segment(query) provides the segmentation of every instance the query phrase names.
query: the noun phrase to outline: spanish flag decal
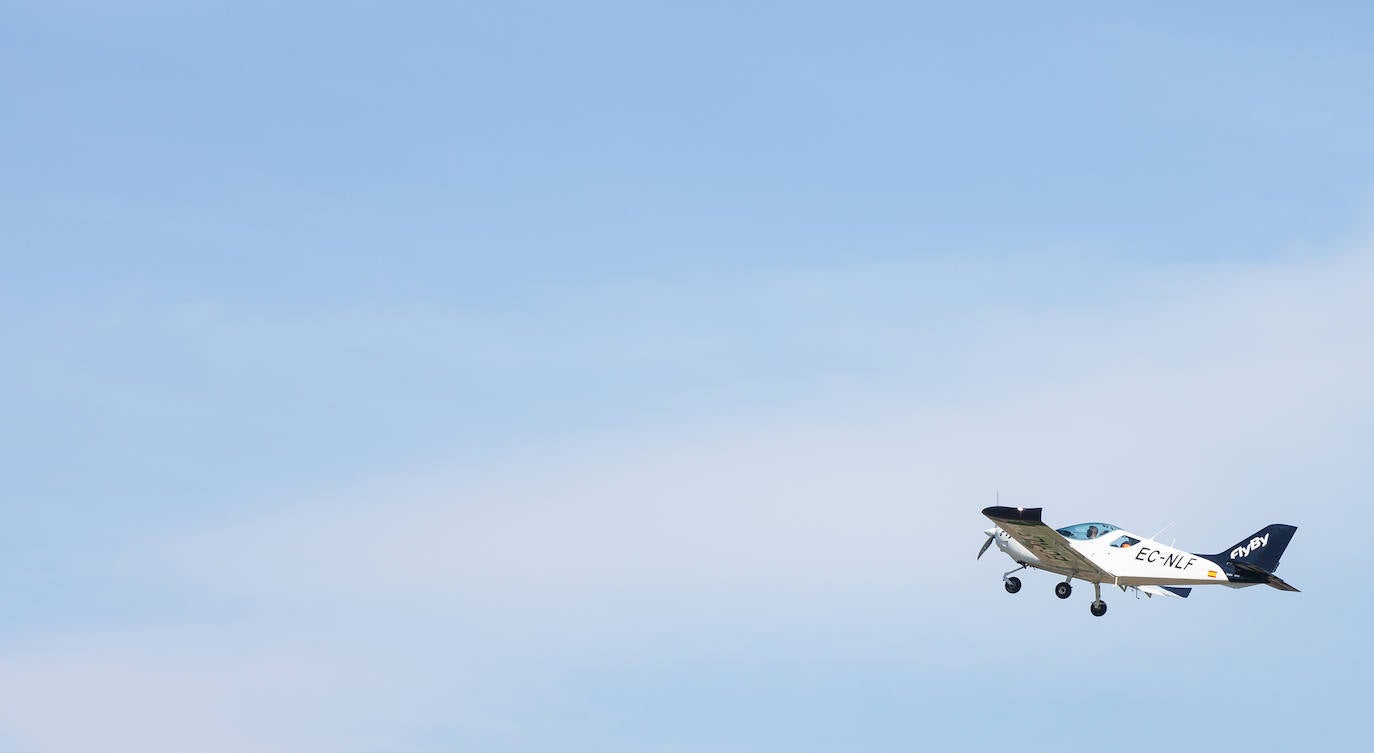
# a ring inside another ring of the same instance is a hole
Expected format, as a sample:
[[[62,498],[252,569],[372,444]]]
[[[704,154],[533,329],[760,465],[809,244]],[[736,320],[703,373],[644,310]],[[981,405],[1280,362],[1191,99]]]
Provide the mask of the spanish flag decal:
[[[1216,578],[1217,576],[1217,571],[1213,570],[1209,570],[1207,574],[1209,578]]]

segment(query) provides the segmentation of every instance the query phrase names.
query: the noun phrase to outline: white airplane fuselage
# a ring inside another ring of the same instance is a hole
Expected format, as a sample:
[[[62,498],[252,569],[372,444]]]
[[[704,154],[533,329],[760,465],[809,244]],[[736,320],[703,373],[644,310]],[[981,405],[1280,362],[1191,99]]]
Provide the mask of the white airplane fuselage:
[[[1234,588],[1256,585],[1250,582],[1232,583],[1219,564],[1211,560],[1120,529],[1115,529],[1109,534],[1086,540],[1065,540],[1068,545],[1098,566],[1110,576],[1099,582],[1123,586],[1139,586],[1158,585],[1185,586],[1212,584],[1227,585]],[[997,548],[1018,564],[1084,580],[1096,581],[1103,576],[1091,577],[1089,573],[1081,573],[1068,563],[1042,561],[1000,527],[995,526],[983,532],[992,538]],[[1139,542],[1121,546],[1111,546],[1124,535]]]

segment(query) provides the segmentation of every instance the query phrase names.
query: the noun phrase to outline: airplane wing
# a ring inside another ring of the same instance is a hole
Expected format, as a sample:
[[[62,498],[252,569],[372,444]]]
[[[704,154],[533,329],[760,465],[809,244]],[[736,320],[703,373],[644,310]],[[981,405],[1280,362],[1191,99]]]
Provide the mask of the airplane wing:
[[[1183,598],[1187,598],[1191,592],[1191,588],[1185,587],[1145,585],[1130,587],[1147,596],[1161,596]]]
[[[1091,575],[1099,575],[1105,580],[1111,578],[1109,574],[1070,546],[1064,537],[1041,521],[1042,508],[1018,508],[995,506],[984,509],[982,513],[1043,562],[1055,565],[1074,572],[1076,577],[1084,578]]]

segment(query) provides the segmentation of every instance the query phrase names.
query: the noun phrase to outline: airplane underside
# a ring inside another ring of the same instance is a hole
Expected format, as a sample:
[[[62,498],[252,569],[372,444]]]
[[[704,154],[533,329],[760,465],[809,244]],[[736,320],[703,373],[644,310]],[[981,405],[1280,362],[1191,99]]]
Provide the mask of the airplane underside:
[[[1106,604],[1101,598],[1100,585],[1118,586],[1123,591],[1133,589],[1149,598],[1156,596],[1187,598],[1192,588],[1199,585],[1218,585],[1236,589],[1259,585],[1258,583],[1208,580],[1118,577],[1114,576],[1095,579],[1088,574],[1066,569],[1020,563],[1021,566],[1003,575],[1004,586],[1008,593],[1017,593],[1021,588],[1021,580],[1011,574],[1024,569],[1039,570],[1066,577],[1055,585],[1055,595],[1062,600],[1072,596],[1072,579],[1078,579],[1094,584],[1095,598],[1090,610],[1096,616],[1102,616],[1106,610]]]
[[[1238,588],[1253,586],[1260,583],[1225,581],[1213,578],[1161,578],[1107,575],[1096,579],[1090,574],[1059,567],[1017,561],[1023,568],[1039,570],[1089,582],[1095,582],[1124,587],[1155,586],[1167,586],[1183,588],[1204,585],[1217,585]]]

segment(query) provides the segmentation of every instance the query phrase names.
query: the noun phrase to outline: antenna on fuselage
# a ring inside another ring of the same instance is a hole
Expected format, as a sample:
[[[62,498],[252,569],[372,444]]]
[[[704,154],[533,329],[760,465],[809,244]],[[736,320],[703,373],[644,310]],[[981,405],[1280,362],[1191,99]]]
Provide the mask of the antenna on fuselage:
[[[1153,540],[1158,540],[1158,536],[1172,526],[1175,522],[1171,522],[1159,530],[1156,534],[1150,537]]]

